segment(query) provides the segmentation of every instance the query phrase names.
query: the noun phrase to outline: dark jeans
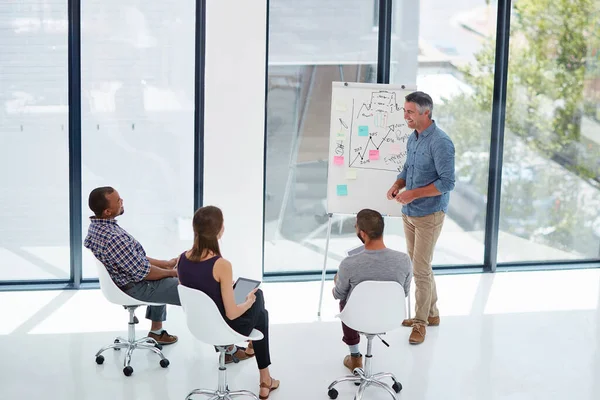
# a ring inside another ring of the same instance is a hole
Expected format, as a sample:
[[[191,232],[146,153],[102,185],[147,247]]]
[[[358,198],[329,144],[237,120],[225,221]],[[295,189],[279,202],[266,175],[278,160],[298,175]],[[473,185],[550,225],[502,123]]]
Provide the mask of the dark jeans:
[[[269,345],[269,319],[268,312],[265,308],[263,292],[259,289],[256,293],[256,300],[252,307],[241,316],[233,320],[227,320],[229,326],[237,332],[243,335],[249,335],[254,328],[263,333],[264,337],[261,341],[253,341],[253,346],[255,353],[257,364],[259,369],[267,368],[271,363]]]
[[[161,303],[181,306],[178,291],[178,278],[172,277],[153,281],[149,281],[145,280],[134,284],[134,286],[124,291],[128,295],[138,300],[156,303]],[[166,305],[160,306],[148,306],[146,312],[146,318],[152,321],[162,322],[166,320]]]
[[[355,345],[360,343],[360,336],[358,332],[354,330],[347,326],[342,322],[342,328],[344,336],[342,337],[343,342],[350,346]],[[341,300],[339,304],[340,312],[344,309],[346,302]]]

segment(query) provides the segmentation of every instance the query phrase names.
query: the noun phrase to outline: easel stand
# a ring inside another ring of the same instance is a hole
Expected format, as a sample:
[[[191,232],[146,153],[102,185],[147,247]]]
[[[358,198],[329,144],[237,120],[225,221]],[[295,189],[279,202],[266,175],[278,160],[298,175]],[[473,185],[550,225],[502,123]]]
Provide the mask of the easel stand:
[[[326,268],[328,255],[328,251],[331,231],[332,222],[332,218],[333,214],[328,212],[328,224],[326,240],[325,248],[325,252],[323,265],[321,281],[320,296],[318,310],[318,317],[322,316],[321,315],[322,303],[323,297],[324,285],[326,273]]]
[[[330,239],[332,222],[333,213],[328,213],[328,220],[327,235],[326,239],[324,259],[322,271],[321,282],[319,303],[318,310],[318,317],[321,318],[322,303],[323,299],[324,285],[326,274],[326,270],[328,255],[328,251]],[[411,298],[410,293],[407,297],[407,314],[409,320],[411,317]]]

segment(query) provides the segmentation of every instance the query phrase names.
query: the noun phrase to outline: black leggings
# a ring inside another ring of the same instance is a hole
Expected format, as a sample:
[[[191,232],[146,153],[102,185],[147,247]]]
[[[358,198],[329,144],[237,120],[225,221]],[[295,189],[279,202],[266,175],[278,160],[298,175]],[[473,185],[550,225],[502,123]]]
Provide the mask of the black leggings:
[[[250,309],[242,315],[234,320],[228,321],[229,326],[237,332],[247,336],[255,329],[263,333],[264,337],[261,341],[253,341],[253,347],[255,352],[257,364],[259,369],[267,368],[271,364],[269,346],[269,320],[268,311],[265,309],[263,291],[259,289],[256,293],[256,300]]]

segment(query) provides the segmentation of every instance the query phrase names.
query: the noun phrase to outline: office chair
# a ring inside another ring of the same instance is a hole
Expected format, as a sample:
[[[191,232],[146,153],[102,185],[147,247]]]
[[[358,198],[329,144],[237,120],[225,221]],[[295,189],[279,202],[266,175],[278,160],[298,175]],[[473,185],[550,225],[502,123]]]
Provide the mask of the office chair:
[[[225,352],[230,345],[248,340],[257,341],[262,340],[264,336],[260,331],[253,330],[249,336],[239,334],[227,325],[213,300],[203,292],[198,290],[179,285],[178,289],[181,303],[189,330],[200,341],[216,347],[219,353],[219,380],[217,390],[195,389],[187,395],[186,400],[197,394],[202,394],[206,396],[210,396],[210,400],[230,400],[234,397],[241,396],[247,396],[259,400],[255,394],[247,390],[235,391],[229,391],[227,383],[227,370],[225,364]]]
[[[367,337],[367,350],[364,368],[356,368],[353,375],[345,376],[337,379],[328,386],[328,394],[331,399],[337,399],[338,391],[334,388],[338,383],[348,381],[360,385],[354,400],[361,400],[365,390],[369,386],[379,387],[387,391],[396,400],[396,394],[402,390],[402,386],[392,373],[372,373],[372,343],[374,338],[400,327],[405,316],[405,294],[402,285],[396,282],[365,281],[358,284],[352,292],[342,312],[336,316],[346,325]],[[384,378],[391,378],[393,383],[392,387],[381,381]],[[380,338],[385,345],[389,345]]]
[[[100,365],[104,363],[104,358],[101,354],[105,351],[112,348],[116,350],[126,349],[123,372],[126,376],[130,376],[134,372],[130,364],[133,351],[137,349],[144,349],[152,351],[160,357],[160,366],[164,368],[168,367],[170,363],[165,357],[162,352],[162,346],[157,343],[155,339],[149,337],[145,337],[136,340],[135,335],[135,324],[140,323],[135,315],[135,311],[139,306],[158,305],[162,304],[149,303],[137,300],[131,297],[124,292],[114,283],[104,265],[96,259],[96,263],[101,290],[106,299],[111,303],[123,306],[129,312],[128,333],[128,338],[119,337],[115,339],[113,344],[101,348],[96,354],[96,363]]]

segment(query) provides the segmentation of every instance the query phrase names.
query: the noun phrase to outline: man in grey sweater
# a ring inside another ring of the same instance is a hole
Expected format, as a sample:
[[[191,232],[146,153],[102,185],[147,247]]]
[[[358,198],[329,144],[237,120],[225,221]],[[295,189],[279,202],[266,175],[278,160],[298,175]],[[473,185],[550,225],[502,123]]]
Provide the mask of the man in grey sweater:
[[[333,290],[334,298],[340,300],[340,310],[343,309],[352,291],[362,281],[395,281],[403,285],[405,293],[408,297],[412,275],[412,266],[410,258],[407,254],[386,248],[383,240],[384,222],[382,215],[376,211],[368,209],[363,209],[357,214],[356,225],[356,232],[358,237],[364,244],[364,250],[357,254],[347,257],[341,262],[338,272],[334,278],[335,286]],[[363,368],[363,363],[359,348],[360,337],[358,333],[342,323],[343,337],[342,341],[349,346],[350,354],[344,358],[344,364],[351,372],[356,368]]]

